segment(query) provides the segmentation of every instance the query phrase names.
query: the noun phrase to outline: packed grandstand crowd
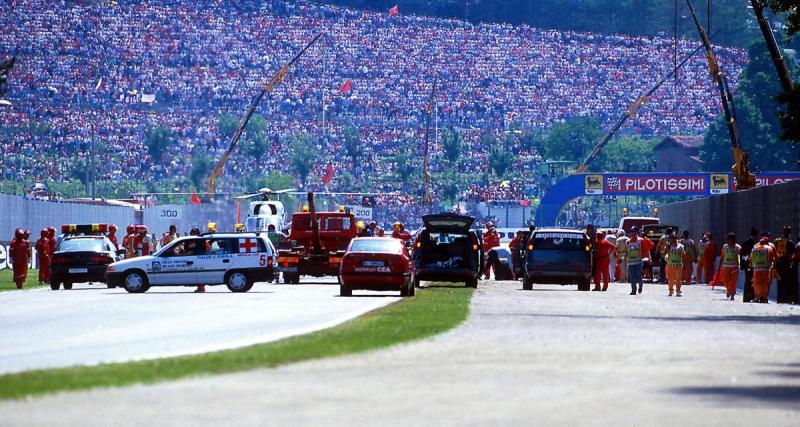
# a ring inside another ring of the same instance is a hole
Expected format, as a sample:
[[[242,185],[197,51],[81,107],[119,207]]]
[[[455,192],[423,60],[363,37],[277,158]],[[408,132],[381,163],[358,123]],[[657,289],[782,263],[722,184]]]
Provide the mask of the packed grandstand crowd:
[[[217,158],[229,143],[216,128],[222,114],[241,116],[261,84],[318,32],[325,31],[325,41],[315,45],[257,110],[266,118],[269,149],[259,160],[240,153],[232,157],[225,174],[235,177],[257,171],[292,172],[287,141],[293,133],[310,133],[320,153],[309,179],[310,189],[320,189],[326,168],[376,176],[392,176],[396,152],[412,148],[419,156],[424,133],[424,107],[436,74],[440,75],[436,127],[458,129],[466,145],[457,169],[487,173],[489,148],[481,144],[483,135],[500,135],[512,126],[546,129],[555,122],[583,114],[601,118],[605,126],[614,121],[637,96],[672,66],[673,39],[576,33],[501,24],[472,24],[456,20],[367,12],[294,1],[222,1],[168,0],[70,1],[45,7],[37,0],[10,0],[0,4],[0,57],[19,56],[11,77],[10,108],[0,108],[2,177],[10,180],[29,175],[44,180],[62,180],[70,164],[86,154],[93,134],[101,142],[99,179],[153,179],[188,175],[195,149]],[[718,110],[703,55],[696,55],[680,73],[680,78],[663,86],[620,132],[645,136],[703,132]],[[535,188],[495,182],[482,185],[467,183],[466,198],[476,201],[529,197]],[[149,125],[172,128],[176,141],[156,163],[146,150],[144,132]],[[365,152],[355,165],[343,154],[342,131],[346,124],[357,126]],[[531,183],[542,155],[512,146],[516,159],[513,168]],[[734,79],[746,61],[744,50],[718,48],[718,59]],[[386,189],[418,194],[418,183],[388,182]],[[431,165],[435,173],[445,163],[441,144],[434,144]],[[679,41],[681,56],[696,48],[696,40]],[[402,205],[394,199],[382,203],[403,212]],[[339,190],[339,173],[326,188]],[[327,124],[322,128],[323,97]],[[346,80],[351,82],[349,90],[340,90]]]

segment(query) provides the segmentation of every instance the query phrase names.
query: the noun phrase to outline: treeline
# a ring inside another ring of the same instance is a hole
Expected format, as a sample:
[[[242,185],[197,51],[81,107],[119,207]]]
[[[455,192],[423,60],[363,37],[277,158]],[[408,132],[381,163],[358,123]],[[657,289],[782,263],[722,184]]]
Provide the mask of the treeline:
[[[463,19],[474,23],[483,22],[505,22],[513,24],[526,24],[541,28],[554,28],[560,30],[605,33],[621,33],[633,35],[655,35],[672,36],[677,28],[678,35],[697,37],[697,32],[684,0],[320,0],[319,2],[355,8],[388,12],[391,7],[398,5],[401,14],[411,14]],[[693,0],[693,5],[703,25],[708,25],[708,10],[710,6],[712,42],[719,44],[746,47],[759,34],[748,0]]]

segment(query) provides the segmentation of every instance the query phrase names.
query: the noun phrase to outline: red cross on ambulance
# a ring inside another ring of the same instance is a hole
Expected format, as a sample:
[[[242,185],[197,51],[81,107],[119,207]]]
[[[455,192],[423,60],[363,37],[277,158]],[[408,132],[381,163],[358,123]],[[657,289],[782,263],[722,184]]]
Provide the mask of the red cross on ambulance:
[[[257,243],[254,239],[247,238],[243,239],[239,239],[239,253],[252,253],[257,252]]]

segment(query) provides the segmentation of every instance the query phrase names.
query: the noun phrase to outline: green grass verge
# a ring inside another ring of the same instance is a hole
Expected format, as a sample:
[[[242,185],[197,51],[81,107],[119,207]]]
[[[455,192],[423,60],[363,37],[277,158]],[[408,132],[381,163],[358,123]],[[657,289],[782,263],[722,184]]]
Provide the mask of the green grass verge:
[[[304,335],[238,349],[193,355],[132,362],[29,371],[0,375],[0,400],[16,399],[31,395],[47,394],[53,392],[156,382],[200,375],[217,374],[274,366],[312,359],[356,353],[428,337],[452,329],[467,318],[472,289],[460,286],[419,289],[416,297],[405,299],[332,328]]]
[[[13,272],[10,270],[0,270],[0,292],[4,291],[17,290],[16,286],[13,281]],[[27,277],[22,289],[38,288],[48,285],[40,285],[38,281],[38,270],[30,269],[29,268]]]

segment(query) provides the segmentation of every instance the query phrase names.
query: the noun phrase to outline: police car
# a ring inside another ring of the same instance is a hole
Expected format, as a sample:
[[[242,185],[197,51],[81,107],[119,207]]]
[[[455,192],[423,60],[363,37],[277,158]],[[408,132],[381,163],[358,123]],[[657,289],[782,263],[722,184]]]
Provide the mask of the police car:
[[[51,275],[50,286],[52,290],[58,290],[62,284],[64,289],[68,290],[72,289],[73,283],[91,282],[102,282],[108,266],[122,255],[107,236],[109,229],[109,224],[69,224],[62,226],[62,233],[59,237],[51,262]]]
[[[122,286],[130,293],[141,293],[146,291],[152,286],[188,286],[225,284],[233,292],[248,292],[256,281],[273,281],[275,273],[274,267],[276,260],[275,249],[265,234],[254,233],[210,233],[197,236],[188,236],[177,239],[151,255],[128,259],[111,264],[108,268],[105,276],[108,286]]]

